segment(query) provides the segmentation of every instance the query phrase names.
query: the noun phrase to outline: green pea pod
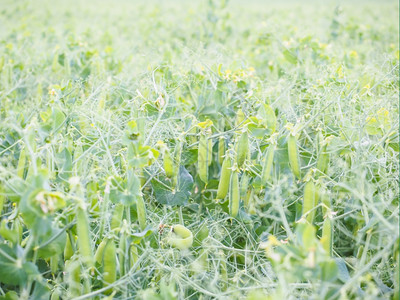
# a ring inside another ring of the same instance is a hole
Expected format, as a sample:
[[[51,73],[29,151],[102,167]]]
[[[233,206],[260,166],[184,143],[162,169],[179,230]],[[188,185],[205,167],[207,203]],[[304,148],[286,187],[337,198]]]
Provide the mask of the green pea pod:
[[[295,176],[299,179],[301,178],[300,165],[298,151],[297,144],[297,140],[295,136],[291,134],[290,134],[288,138],[288,149],[289,163],[292,171]]]
[[[104,238],[99,245],[95,253],[94,259],[97,264],[102,265],[102,264],[104,253],[105,245],[106,247],[108,238]]]
[[[222,165],[224,160],[225,150],[225,139],[224,137],[220,137],[219,139],[218,146],[218,161],[220,165]]]
[[[115,205],[111,220],[110,225],[110,229],[113,230],[120,228],[123,216],[124,211],[124,207],[126,207],[121,203],[119,203]]]
[[[113,239],[109,239],[106,245],[104,250],[103,263],[103,278],[104,286],[107,286],[115,282],[115,281],[117,277],[117,267],[116,252],[116,248],[115,243]],[[106,290],[106,294],[110,294],[112,291],[112,289]]]
[[[208,139],[207,148],[207,166],[210,166],[212,163],[213,156],[213,152],[212,147],[213,149],[213,143],[211,138]]]
[[[164,170],[167,177],[172,178],[174,175],[174,165],[171,156],[170,151],[167,149],[165,149],[164,156],[163,165],[164,163]]]
[[[187,249],[191,247],[193,243],[193,235],[191,231],[182,225],[178,224],[172,227],[172,229],[171,233],[168,238],[168,243],[172,246],[178,249],[183,250]]]
[[[203,223],[200,228],[198,232],[196,233],[194,238],[193,245],[194,247],[198,247],[201,246],[203,240],[209,236],[209,230],[206,224],[207,223]]]
[[[217,195],[217,199],[221,199],[221,200],[225,198],[228,192],[229,187],[229,183],[231,175],[231,159],[227,156],[226,156],[222,164],[221,170],[221,174],[218,186]]]
[[[82,293],[82,286],[80,280],[80,274],[81,272],[80,267],[80,263],[76,260],[67,260],[65,264],[67,276],[67,281],[69,286],[68,291],[68,297],[69,299],[73,299],[81,295]]]
[[[130,247],[130,268],[132,268],[137,261],[138,259],[138,251],[136,245],[132,243]]]
[[[240,126],[243,121],[244,121],[245,117],[244,113],[243,113],[242,109],[239,109],[236,114],[235,126],[237,127]]]
[[[118,255],[120,271],[120,276],[126,275],[125,274],[125,266],[126,250],[127,240],[126,242],[127,237],[125,233],[121,233],[118,246]]]
[[[250,176],[245,172],[244,171],[241,177],[240,184],[240,197],[241,199],[245,199],[248,190],[250,178]]]
[[[228,283],[228,274],[226,261],[226,257],[223,251],[221,250],[217,253],[219,254],[220,270],[220,279],[221,289],[224,291],[226,291]]]
[[[303,208],[302,215],[305,216],[306,214],[306,219],[311,225],[313,222],[315,212],[311,210],[313,210],[315,206],[315,186],[314,181],[311,179],[305,184],[304,189],[303,204]]]
[[[321,242],[322,246],[326,252],[330,255],[332,255],[332,220],[330,216],[327,216],[324,221],[322,230],[322,234],[320,242]]]
[[[329,195],[325,192],[326,193],[322,193],[321,197],[321,201],[323,205],[322,206],[322,214],[324,217],[331,208],[331,201]]]
[[[144,200],[142,195],[141,195],[137,197],[137,216],[139,224],[139,226],[143,231],[146,227],[146,210]]]
[[[239,207],[240,194],[239,187],[238,173],[239,172],[235,171],[231,174],[230,188],[229,199],[229,212],[232,217],[236,217],[238,213]]]
[[[87,215],[85,210],[78,206],[76,214],[76,221],[78,241],[78,248],[79,252],[82,257],[83,261],[90,267],[94,266],[93,256],[91,244],[91,238],[89,228],[89,224]]]
[[[26,154],[25,147],[21,149],[19,158],[17,168],[17,176],[21,178],[24,178],[25,167],[26,163]]]
[[[208,144],[207,139],[205,134],[201,134],[200,136],[198,148],[198,171],[200,179],[205,183],[209,182],[208,181],[208,165],[207,158],[208,148]]]
[[[238,142],[237,149],[237,163],[240,169],[241,166],[242,168],[243,163],[244,163],[248,153],[249,145],[249,141],[247,132],[244,132],[240,137]]]
[[[65,243],[64,254],[64,260],[66,261],[70,259],[73,256],[74,252],[71,240],[70,239],[70,234],[67,234],[66,245]]]
[[[273,165],[274,154],[275,150],[275,145],[273,144],[271,144],[268,148],[262,168],[261,181],[262,185],[265,186],[267,182],[268,182],[270,178]]]
[[[5,195],[5,189],[3,184],[4,183],[0,181],[0,217],[5,203],[6,202]]]
[[[50,267],[52,274],[56,274],[58,270],[59,256],[59,254],[55,255],[51,257],[50,258]]]
[[[321,150],[319,156],[317,160],[317,169],[322,173],[326,173],[329,163],[329,155],[326,151],[327,149],[327,145],[324,145]]]

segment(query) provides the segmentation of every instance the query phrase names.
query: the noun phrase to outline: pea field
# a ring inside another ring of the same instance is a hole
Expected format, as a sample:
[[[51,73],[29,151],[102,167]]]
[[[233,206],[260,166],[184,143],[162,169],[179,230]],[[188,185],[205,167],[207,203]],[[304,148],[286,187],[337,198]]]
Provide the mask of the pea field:
[[[54,0],[0,0],[0,300],[33,299],[142,299],[147,300],[204,299],[287,300],[298,299],[399,299],[399,3],[393,0],[371,1],[338,1],[200,0],[196,1],[126,0]]]

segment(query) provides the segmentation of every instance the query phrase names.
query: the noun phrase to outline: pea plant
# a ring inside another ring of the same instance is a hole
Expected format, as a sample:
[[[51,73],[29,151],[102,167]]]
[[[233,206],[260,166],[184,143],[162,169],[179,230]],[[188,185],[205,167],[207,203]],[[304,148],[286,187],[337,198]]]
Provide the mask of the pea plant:
[[[0,187],[0,300],[29,299],[163,299],[399,299],[399,89],[398,4],[392,1],[345,3],[339,6],[309,2],[277,4],[256,0],[241,2],[224,0],[163,2],[152,0],[144,2],[120,1],[5,1],[0,10]]]

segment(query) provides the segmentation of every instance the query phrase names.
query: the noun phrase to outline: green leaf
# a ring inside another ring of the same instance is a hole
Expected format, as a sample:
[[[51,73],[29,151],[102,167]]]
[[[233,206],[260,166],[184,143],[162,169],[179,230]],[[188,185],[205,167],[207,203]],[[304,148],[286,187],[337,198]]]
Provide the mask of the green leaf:
[[[64,250],[66,242],[66,234],[65,230],[56,228],[52,228],[51,234],[46,238],[42,238],[39,246],[41,245],[48,244],[44,246],[43,246],[38,249],[38,257],[46,259],[51,257],[52,256],[62,253]],[[52,240],[51,242],[47,244],[48,240]]]
[[[290,63],[293,64],[297,64],[298,60],[297,56],[294,53],[294,49],[289,50],[287,49],[283,51],[284,58]]]
[[[27,262],[23,263],[21,259],[17,258],[16,253],[8,245],[2,244],[0,246],[0,282],[6,284],[19,285],[23,285],[27,280],[29,276],[40,276],[39,272],[36,265],[31,262]]]
[[[135,203],[137,198],[141,195],[141,186],[139,178],[132,170],[128,172],[127,180],[120,177],[114,177],[111,181],[110,196],[110,200],[114,203],[121,203],[127,206],[129,206]]]
[[[10,291],[5,294],[6,295],[0,296],[0,300],[18,300],[20,299],[18,295],[15,291]]]
[[[157,182],[154,178],[151,183],[155,193],[156,199],[159,203],[173,206],[180,205],[184,205],[188,200],[192,190],[193,186],[193,178],[182,165],[179,169],[178,182],[177,187],[173,188],[169,186],[170,183],[167,178],[159,178]]]
[[[322,280],[325,281],[333,282],[337,277],[338,275],[338,267],[335,261],[331,259],[330,260],[320,263],[320,265],[322,273]]]
[[[132,239],[132,243],[139,244],[142,239],[149,236],[153,233],[153,230],[151,229],[145,229],[144,231],[137,233],[133,233],[130,235]]]

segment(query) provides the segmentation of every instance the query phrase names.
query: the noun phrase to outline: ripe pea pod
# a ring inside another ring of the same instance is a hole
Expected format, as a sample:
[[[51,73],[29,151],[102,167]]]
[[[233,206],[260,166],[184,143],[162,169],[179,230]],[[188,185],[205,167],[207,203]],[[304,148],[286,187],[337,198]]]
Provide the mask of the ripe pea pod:
[[[207,150],[207,165],[210,166],[212,164],[213,150],[212,151],[213,146],[212,139],[210,138],[208,139]]]
[[[119,203],[115,205],[111,220],[110,225],[110,229],[113,230],[120,228],[125,206],[121,203]]]
[[[254,193],[254,189],[250,189],[252,190],[249,190],[246,196],[247,200],[246,199],[247,205],[247,209],[249,214],[254,215],[257,213],[256,208],[255,201],[254,197],[255,197]]]
[[[143,231],[146,227],[146,210],[144,200],[142,195],[141,195],[137,197],[137,216],[139,224],[139,226]]]
[[[168,243],[172,246],[181,250],[183,250],[187,249],[191,247],[193,243],[193,235],[191,231],[182,225],[178,224],[173,226],[172,225],[172,229],[171,233],[168,238]]]
[[[92,249],[91,244],[91,238],[89,228],[88,217],[87,219],[86,211],[80,207],[78,207],[76,213],[76,221],[78,241],[78,248],[83,260],[87,265],[89,267],[93,267],[94,265]]]
[[[193,246],[196,247],[201,246],[203,240],[209,236],[209,230],[206,224],[207,223],[203,223],[200,228],[198,232],[196,233],[194,237]]]
[[[247,132],[244,132],[240,137],[238,141],[237,150],[237,163],[239,168],[242,167],[243,164],[247,156],[249,147],[249,143],[248,136]]]
[[[317,160],[317,169],[322,173],[326,173],[329,162],[329,155],[326,151],[327,149],[327,145],[324,145],[321,150],[319,156]]]
[[[330,216],[328,215],[327,215],[324,221],[322,230],[322,234],[320,242],[321,242],[322,246],[326,252],[330,255],[332,255],[332,220]]]
[[[172,178],[174,175],[174,166],[169,149],[166,148],[164,152],[164,161],[163,159],[164,170],[167,177]]]
[[[228,274],[227,270],[226,257],[222,249],[217,253],[219,254],[220,270],[220,277],[221,275],[220,281],[221,289],[224,291],[226,291],[228,282]]]
[[[80,282],[80,263],[76,260],[67,260],[65,264],[66,269],[67,273],[67,281],[69,286],[68,291],[68,297],[69,299],[73,299],[77,297],[82,294],[82,286]]]
[[[107,286],[115,282],[115,281],[117,277],[117,269],[116,252],[116,248],[115,243],[113,239],[109,239],[106,245],[104,250],[103,263],[103,281],[105,286]],[[113,291],[110,289],[106,291],[106,294],[109,294]]]
[[[95,254],[94,258],[96,263],[101,265],[103,260],[105,245],[106,247],[108,238],[104,238],[99,245],[95,253]]]
[[[324,193],[322,196],[322,200],[321,201],[323,205],[322,206],[322,213],[324,217],[330,208],[331,210],[331,202],[330,198],[328,194]]]
[[[207,160],[208,148],[208,144],[206,135],[203,133],[201,133],[199,141],[198,150],[198,171],[200,179],[205,183],[209,182],[208,181],[208,164]]]
[[[129,229],[128,221],[124,220],[124,224],[121,231],[119,240],[118,249],[118,255],[120,270],[120,276],[125,276],[126,272],[128,269],[126,265],[129,261],[125,258],[129,257],[127,251],[127,241]]]
[[[290,132],[288,139],[288,149],[289,163],[291,168],[294,175],[299,179],[301,178],[300,164],[299,159],[297,145],[297,140],[295,136],[291,133]]]
[[[59,254],[55,255],[51,257],[50,258],[50,266],[51,272],[52,274],[56,274],[56,273],[58,269],[59,258]]]
[[[138,251],[136,245],[132,243],[130,247],[130,252],[129,250],[130,256],[130,268],[132,268],[137,261],[138,259]]]
[[[238,173],[237,171],[233,171],[231,175],[230,187],[229,200],[229,212],[232,217],[236,217],[238,213],[239,207],[240,195],[239,186]]]
[[[311,225],[313,222],[315,211],[311,211],[314,209],[315,203],[315,185],[313,180],[312,178],[308,181],[307,181],[304,187],[303,206],[302,215],[305,216],[306,214],[306,219]]]
[[[222,165],[224,160],[225,150],[225,139],[224,137],[220,137],[219,139],[218,146],[218,161],[220,165]]]
[[[177,184],[179,173],[180,163],[181,165],[182,147],[183,147],[181,139],[179,139],[176,145],[175,150],[175,159],[173,175],[174,175],[172,178],[172,182],[174,186]]]
[[[19,158],[17,168],[17,176],[21,178],[24,178],[25,167],[26,161],[26,152],[25,147],[21,149]]]
[[[70,259],[73,256],[74,252],[74,248],[73,246],[70,237],[73,235],[69,232],[68,232],[65,246],[64,251],[64,260],[66,261]]]
[[[244,171],[241,177],[240,184],[240,197],[241,199],[245,199],[248,190],[250,178],[250,176],[245,172]]]
[[[245,117],[244,113],[243,113],[242,109],[239,109],[237,112],[236,116],[235,125],[236,127],[240,126],[243,121],[244,121]]]
[[[268,148],[262,168],[261,181],[262,185],[266,185],[270,178],[273,165],[274,154],[275,150],[275,144],[271,144]]]
[[[0,181],[0,217],[5,203],[5,189],[4,187],[3,182]]]
[[[221,200],[225,198],[228,192],[230,179],[231,175],[231,159],[227,156],[225,156],[225,158],[222,164],[221,169],[221,174],[218,186],[217,195],[217,199],[221,199]]]

